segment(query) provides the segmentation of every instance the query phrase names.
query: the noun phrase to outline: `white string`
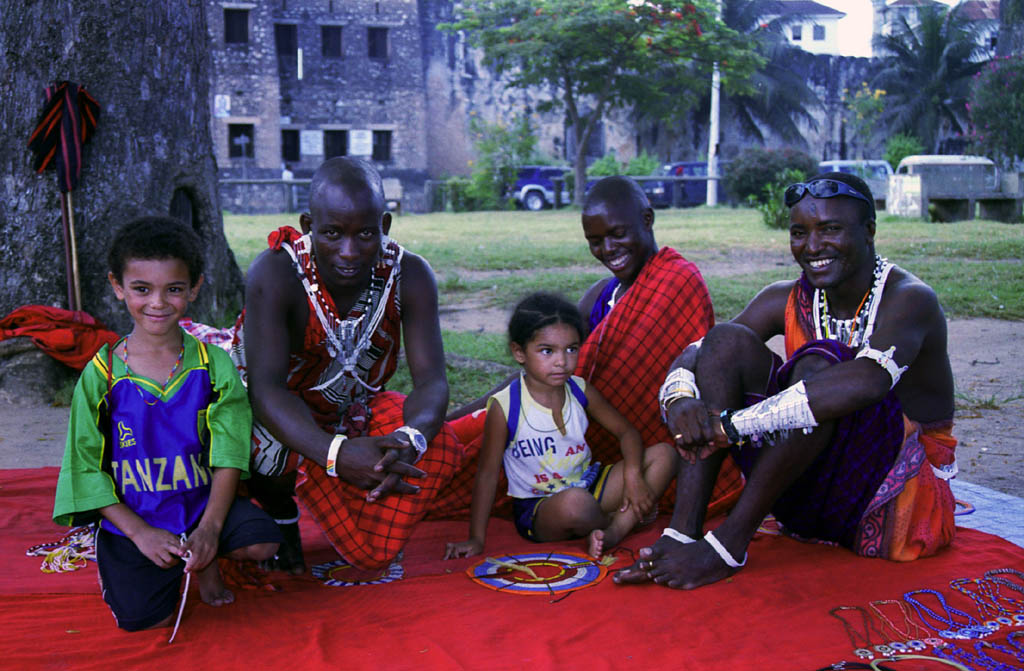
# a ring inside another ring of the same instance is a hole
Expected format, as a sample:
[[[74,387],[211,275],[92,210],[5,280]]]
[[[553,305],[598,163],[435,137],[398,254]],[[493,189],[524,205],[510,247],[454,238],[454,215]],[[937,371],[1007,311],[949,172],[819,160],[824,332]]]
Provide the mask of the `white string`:
[[[187,565],[192,556],[191,550],[187,550],[182,557],[186,561],[185,582],[184,590],[182,594],[181,602],[173,630],[168,643],[171,644],[174,640],[179,628],[185,606],[192,573],[188,569]],[[187,539],[184,533],[180,535],[180,543],[184,544]]]

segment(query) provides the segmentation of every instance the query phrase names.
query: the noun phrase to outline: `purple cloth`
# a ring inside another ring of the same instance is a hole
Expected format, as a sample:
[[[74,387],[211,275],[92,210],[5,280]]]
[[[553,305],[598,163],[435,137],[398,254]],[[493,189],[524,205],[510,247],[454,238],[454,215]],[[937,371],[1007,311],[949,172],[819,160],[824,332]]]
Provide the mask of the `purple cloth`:
[[[772,512],[786,530],[802,537],[836,542],[845,547],[853,548],[859,522],[879,487],[894,464],[902,446],[904,431],[902,407],[891,390],[881,402],[836,420],[831,442],[781,496],[772,508]],[[793,365],[804,356],[818,356],[833,364],[854,359],[856,353],[845,344],[828,340],[809,341],[780,367],[774,367],[766,396],[790,386]],[[749,476],[762,449],[772,448],[746,445],[731,451],[744,474]],[[747,399],[748,406],[764,398],[751,395]]]
[[[619,279],[613,276],[610,281],[606,284],[597,298],[592,308],[589,318],[589,323],[590,329],[592,332],[611,310],[608,305],[609,302],[616,289],[620,284]]]

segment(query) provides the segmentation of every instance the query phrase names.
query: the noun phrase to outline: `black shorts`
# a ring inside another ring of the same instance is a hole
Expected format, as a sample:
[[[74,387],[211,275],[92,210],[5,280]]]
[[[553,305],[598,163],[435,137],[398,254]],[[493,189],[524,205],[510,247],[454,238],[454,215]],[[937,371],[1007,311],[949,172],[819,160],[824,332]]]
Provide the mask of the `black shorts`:
[[[533,498],[513,498],[513,520],[517,531],[523,538],[536,542],[540,542],[537,538],[533,527],[537,511],[541,503],[550,497],[546,496]],[[599,503],[602,499],[607,478],[613,467],[612,465],[603,466],[597,462],[593,468],[593,479],[586,488]]]
[[[173,613],[179,596],[185,562],[181,561],[167,569],[160,568],[141,552],[131,539],[102,529],[97,533],[96,552],[103,597],[110,608],[119,627],[130,632],[150,628]],[[246,499],[236,498],[226,516],[219,541],[218,554],[223,555],[239,548],[262,543],[279,543],[283,540],[276,524],[267,514]]]

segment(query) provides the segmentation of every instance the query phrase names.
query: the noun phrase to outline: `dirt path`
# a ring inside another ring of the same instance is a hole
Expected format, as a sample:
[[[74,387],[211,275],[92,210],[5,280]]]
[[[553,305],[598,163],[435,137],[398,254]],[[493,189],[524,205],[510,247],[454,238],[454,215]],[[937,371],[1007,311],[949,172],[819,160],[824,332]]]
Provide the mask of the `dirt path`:
[[[984,319],[952,320],[949,324],[949,348],[957,389],[956,434],[959,438],[958,457],[962,479],[1017,496],[1024,495],[1024,395],[1024,323]],[[59,465],[63,451],[68,409],[44,406],[0,405],[0,468],[30,468]],[[443,312],[442,321],[443,328],[468,331],[502,332],[507,317],[502,310],[476,308],[461,305]]]

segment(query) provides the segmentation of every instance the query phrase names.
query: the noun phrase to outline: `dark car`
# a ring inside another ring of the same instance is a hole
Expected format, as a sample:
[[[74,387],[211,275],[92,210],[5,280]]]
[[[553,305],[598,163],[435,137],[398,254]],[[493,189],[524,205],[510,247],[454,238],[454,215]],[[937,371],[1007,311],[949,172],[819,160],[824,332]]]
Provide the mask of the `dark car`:
[[[705,204],[707,197],[707,180],[688,180],[679,182],[680,196],[674,206],[683,207],[691,207]],[[647,180],[641,183],[652,206],[658,208],[673,206],[673,181]],[[690,161],[665,164],[662,168],[661,174],[665,176],[688,177],[707,177],[707,162]],[[718,185],[719,202],[723,201],[723,189],[719,180]]]
[[[564,167],[550,166],[522,166],[517,173],[517,180],[512,188],[511,196],[521,206],[530,210],[540,210],[555,205],[555,179],[561,180],[561,187],[560,204],[564,206],[571,202],[571,197],[567,188],[565,178],[569,169]]]

